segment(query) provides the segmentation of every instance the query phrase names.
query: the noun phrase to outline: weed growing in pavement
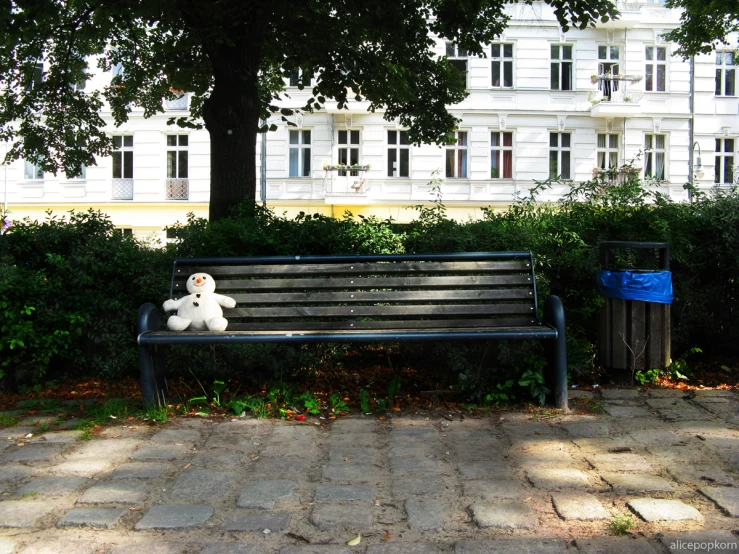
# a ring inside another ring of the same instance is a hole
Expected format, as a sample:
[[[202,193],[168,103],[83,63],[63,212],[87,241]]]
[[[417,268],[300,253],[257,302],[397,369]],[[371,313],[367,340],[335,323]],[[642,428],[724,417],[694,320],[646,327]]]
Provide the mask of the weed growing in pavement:
[[[34,497],[39,496],[40,493],[36,491],[28,491],[30,492],[23,493],[21,496],[22,499],[30,498]]]
[[[77,439],[79,441],[89,441],[93,438],[92,435],[92,426],[83,429],[81,434],[80,435]]]
[[[370,397],[369,392],[365,389],[360,389],[359,395],[360,409],[362,413],[366,414],[371,412]]]
[[[9,427],[15,425],[20,419],[18,416],[5,412],[0,412],[0,427]]]
[[[329,396],[329,408],[330,412],[335,414],[348,413],[351,411],[344,401],[339,393],[334,393]]]
[[[631,517],[627,515],[616,515],[611,523],[610,527],[614,534],[618,536],[626,535],[628,531],[632,529],[634,525],[633,521]]]

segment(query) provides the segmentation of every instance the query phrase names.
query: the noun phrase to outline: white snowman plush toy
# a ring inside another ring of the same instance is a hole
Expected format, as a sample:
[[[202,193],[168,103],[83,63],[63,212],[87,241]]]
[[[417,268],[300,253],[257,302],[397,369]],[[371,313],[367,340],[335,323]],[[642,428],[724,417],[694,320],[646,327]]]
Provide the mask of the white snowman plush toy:
[[[169,299],[163,305],[163,310],[167,312],[177,310],[177,315],[172,315],[167,322],[168,329],[175,331],[181,331],[187,329],[198,331],[204,330],[217,331],[224,331],[229,323],[223,316],[222,306],[228,308],[233,308],[237,305],[234,299],[214,292],[216,287],[214,279],[206,273],[197,273],[190,276],[187,281],[187,290],[190,294],[177,300]]]

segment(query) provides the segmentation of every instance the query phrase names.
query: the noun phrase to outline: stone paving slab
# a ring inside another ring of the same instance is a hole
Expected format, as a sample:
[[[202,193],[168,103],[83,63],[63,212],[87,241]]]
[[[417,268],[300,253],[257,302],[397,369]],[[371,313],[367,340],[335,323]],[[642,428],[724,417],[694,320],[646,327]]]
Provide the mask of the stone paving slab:
[[[658,410],[662,417],[669,421],[695,421],[710,420],[714,418],[714,415],[708,411],[697,408],[689,407],[682,407],[678,409],[662,409]]]
[[[59,456],[62,450],[59,445],[48,445],[34,444],[19,448],[10,452],[4,452],[0,458],[5,463],[12,463],[16,462],[30,464],[41,462],[45,462],[49,463]]]
[[[71,540],[62,540],[50,541],[40,540],[22,549],[21,554],[99,554],[104,551],[105,546],[102,544],[96,544],[89,541]]]
[[[108,478],[112,480],[143,479],[157,479],[174,471],[175,466],[169,464],[154,462],[131,462],[122,464],[115,468]]]
[[[378,466],[374,464],[352,464],[348,462],[339,463],[330,463],[323,468],[323,479],[330,482],[335,483],[351,484],[356,483],[370,483],[377,482],[380,478],[380,472]]]
[[[440,530],[444,528],[445,524],[444,508],[438,500],[419,497],[410,497],[405,504],[405,508],[408,519],[408,525],[410,529],[416,529],[426,531]]]
[[[526,470],[526,474],[529,481],[537,488],[549,490],[554,489],[587,488],[590,484],[587,475],[580,470],[564,468],[561,469],[540,467]]]
[[[391,472],[397,475],[424,474],[425,475],[439,475],[450,472],[448,464],[436,459],[389,458],[389,463]]]
[[[708,485],[712,485],[735,486],[739,484],[739,473],[729,473],[714,465],[693,465],[679,464],[677,465],[668,467],[668,471],[679,483],[688,484],[692,484],[697,486]]]
[[[456,465],[462,480],[495,479],[507,479],[511,477],[511,472],[508,462],[490,461],[476,461],[472,462],[460,462]]]
[[[552,494],[552,498],[555,509],[559,516],[566,520],[594,521],[597,520],[609,519],[611,516],[596,497],[590,494],[584,493],[572,493],[566,492]]]
[[[237,501],[237,506],[241,508],[249,508],[269,510],[273,509],[278,501],[293,497],[299,484],[298,482],[289,480],[271,480],[267,481],[263,481],[247,483],[242,489],[239,497]]]
[[[146,498],[150,490],[148,484],[136,481],[115,481],[95,485],[86,490],[77,501],[78,504],[105,504],[109,503],[128,504],[135,504],[143,502]]]
[[[198,554],[272,554],[274,550],[251,544],[237,543],[213,543],[205,546]],[[138,553],[130,553],[134,554]]]
[[[588,437],[606,437],[609,435],[610,427],[607,423],[601,422],[584,422],[580,423],[572,423],[561,425],[567,432],[568,436],[573,438]]]
[[[0,527],[29,528],[34,527],[36,522],[53,511],[55,506],[46,502],[30,501],[20,500],[18,501],[6,501],[0,502]]]
[[[316,486],[315,497],[316,502],[327,501],[358,501],[371,502],[374,498],[373,493],[374,487],[366,485],[344,485],[320,484]]]
[[[614,472],[618,471],[623,472],[647,472],[653,469],[651,464],[642,456],[631,453],[610,453],[606,454],[599,454],[588,456],[585,458],[588,463],[598,471]]]
[[[217,472],[209,470],[199,469],[189,469],[180,473],[167,492],[169,498],[175,502],[179,501],[191,503],[205,502],[213,498],[218,498],[224,496],[230,489],[235,478],[235,474],[228,472]]]
[[[481,498],[486,500],[490,500],[498,498],[517,499],[522,498],[523,489],[519,483],[511,479],[504,480],[478,480],[464,481],[462,485],[463,496],[473,498]]]
[[[538,524],[538,520],[534,512],[527,504],[515,500],[503,499],[493,503],[487,502],[481,502],[472,504],[469,508],[474,522],[481,528],[489,528],[513,530],[514,529],[534,529]]]
[[[651,414],[648,409],[638,406],[616,406],[610,405],[603,408],[606,413],[614,418],[625,419],[650,416]]]
[[[57,527],[63,528],[66,527],[74,527],[109,528],[117,524],[125,513],[125,510],[114,508],[76,508],[67,512],[57,523]]]
[[[605,473],[600,475],[614,490],[618,494],[626,494],[636,492],[673,492],[674,490],[670,483],[663,478],[655,475],[629,473],[631,474],[615,474]]]
[[[641,397],[640,392],[636,389],[601,389],[600,392],[601,395],[604,400],[625,399],[635,399]]]
[[[698,510],[678,500],[668,500],[649,498],[631,499],[627,504],[639,517],[648,522],[690,520],[699,521],[703,521],[703,517]]]
[[[130,460],[135,461],[173,461],[183,457],[187,453],[192,449],[187,446],[172,444],[143,444],[130,456]]]
[[[32,475],[33,473],[33,469],[27,466],[20,464],[0,464],[0,483],[16,483]]]
[[[444,487],[443,482],[437,477],[431,479],[420,476],[403,476],[391,479],[391,491],[394,498],[402,498],[413,495],[437,495],[444,492]]]
[[[265,529],[271,532],[277,532],[285,529],[289,526],[291,519],[291,514],[288,512],[279,512],[275,513],[237,514],[229,516],[223,523],[222,528],[227,531],[258,532],[264,532]]]
[[[0,537],[0,554],[12,554],[15,550],[16,542],[12,539]]]
[[[369,505],[363,504],[356,503],[347,505],[331,504],[318,504],[314,506],[310,516],[311,523],[322,531],[340,532],[342,531],[356,533],[354,532],[363,531],[372,527],[372,509]]]
[[[670,554],[734,554],[739,553],[739,539],[729,531],[721,530],[699,530],[674,533],[663,533],[659,538],[660,542],[668,549]]]
[[[644,538],[620,537],[596,537],[592,538],[576,539],[576,546],[580,554],[659,554]]]
[[[79,441],[82,434],[80,431],[71,430],[73,431],[58,431],[48,432],[33,440],[33,443],[58,444],[73,444]]]
[[[739,517],[739,488],[719,487],[704,487],[700,489],[701,493],[715,502],[717,506],[728,515],[732,517]]]
[[[33,495],[35,494],[41,497],[50,496],[62,496],[70,494],[78,490],[91,480],[84,477],[54,476],[44,476],[31,479],[29,482],[18,488],[15,492],[16,496]]]
[[[441,554],[442,550],[437,546],[431,543],[408,543],[404,544],[396,543],[388,543],[386,544],[372,544],[367,549],[366,554]]]
[[[212,507],[205,505],[168,504],[153,506],[133,528],[137,530],[158,529],[182,529],[203,526],[208,519],[213,515],[214,511]]]
[[[566,541],[559,539],[540,539],[516,538],[514,539],[478,540],[470,540],[460,541],[455,544],[454,554],[566,554],[568,550]]]

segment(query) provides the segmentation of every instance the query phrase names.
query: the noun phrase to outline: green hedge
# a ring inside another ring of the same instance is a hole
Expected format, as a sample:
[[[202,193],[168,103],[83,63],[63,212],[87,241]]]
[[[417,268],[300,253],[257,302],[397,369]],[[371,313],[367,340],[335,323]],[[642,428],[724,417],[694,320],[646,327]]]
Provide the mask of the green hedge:
[[[598,242],[606,240],[662,241],[671,243],[675,300],[672,311],[673,355],[696,345],[704,348],[734,342],[739,334],[737,311],[739,290],[739,196],[734,189],[707,195],[696,194],[692,204],[677,204],[649,192],[635,178],[616,186],[603,174],[597,180],[581,185],[558,205],[537,205],[536,194],[553,183],[539,183],[530,198],[502,211],[485,210],[485,219],[463,223],[448,219],[440,196],[431,208],[421,208],[415,221],[406,227],[373,218],[334,218],[302,214],[290,220],[263,209],[239,212],[229,219],[212,223],[191,217],[186,224],[173,228],[178,241],[164,249],[117,233],[108,218],[100,212],[71,213],[66,217],[49,216],[45,222],[18,221],[0,240],[0,260],[3,266],[0,290],[0,368],[6,375],[1,384],[6,387],[65,376],[95,375],[110,379],[137,372],[135,325],[137,308],[145,301],[160,303],[167,298],[172,259],[176,256],[225,256],[531,250],[535,256],[540,298],[556,293],[564,300],[570,344],[570,367],[574,373],[592,372],[601,298],[595,291],[594,274],[598,267]],[[238,349],[220,358],[222,367],[255,370],[255,364],[274,371],[305,366],[307,357],[321,356],[313,349],[291,350],[289,357],[277,348],[252,349],[240,357]],[[440,345],[422,351],[429,357],[465,379],[479,363],[465,354],[469,347]],[[527,368],[526,354],[503,345],[493,363],[501,375],[519,374]],[[205,365],[212,356],[185,349],[176,363],[189,359]],[[421,351],[409,345],[406,355],[412,362]]]

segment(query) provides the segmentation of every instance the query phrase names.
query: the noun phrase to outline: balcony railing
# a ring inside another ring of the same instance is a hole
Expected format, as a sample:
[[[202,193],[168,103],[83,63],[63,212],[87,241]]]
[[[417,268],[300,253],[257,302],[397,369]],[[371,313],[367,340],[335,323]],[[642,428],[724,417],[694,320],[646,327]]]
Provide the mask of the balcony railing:
[[[131,178],[114,178],[112,181],[112,200],[133,200],[133,190],[134,180]]]
[[[171,200],[189,200],[189,180],[187,179],[168,178],[166,181],[166,199]]]
[[[174,111],[179,110],[188,110],[188,94],[182,94],[182,95],[172,100],[165,100],[164,105],[165,109]]]

